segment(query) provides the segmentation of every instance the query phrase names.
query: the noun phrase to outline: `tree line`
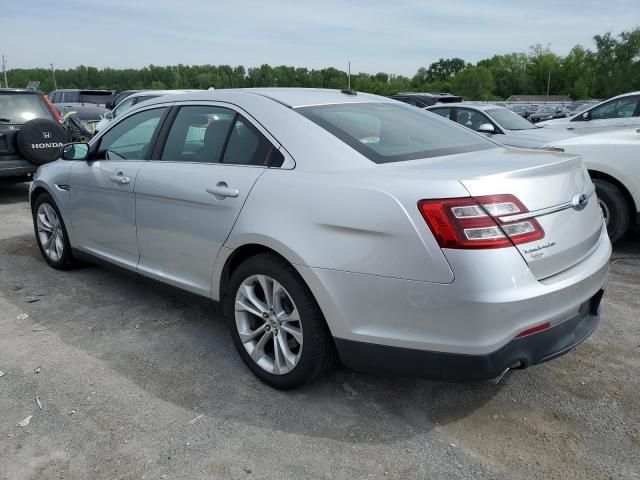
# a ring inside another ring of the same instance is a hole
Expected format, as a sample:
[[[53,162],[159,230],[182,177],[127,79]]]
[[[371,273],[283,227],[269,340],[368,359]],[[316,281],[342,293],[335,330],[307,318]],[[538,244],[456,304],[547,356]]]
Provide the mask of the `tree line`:
[[[553,53],[547,46],[535,45],[529,51],[498,55],[470,64],[459,58],[444,58],[420,68],[412,78],[380,72],[375,74],[361,73],[351,75],[351,85],[355,90],[384,95],[405,91],[448,91],[472,100],[505,100],[510,94],[547,94],[566,94],[575,99],[596,98],[607,98],[618,94],[640,89],[640,27],[614,35],[609,33],[593,36],[594,47],[590,49],[577,44],[565,57]],[[118,90],[139,89],[193,89],[253,87],[296,87],[347,88],[347,72],[335,68],[311,69],[301,67],[264,65],[246,69],[242,66],[216,65],[179,65],[170,66],[150,65],[144,68],[102,69],[82,65],[74,68],[54,70],[58,88],[81,88]],[[7,76],[10,87],[24,87],[31,80],[41,81],[39,89],[48,92],[54,89],[52,70],[43,68],[7,70]]]

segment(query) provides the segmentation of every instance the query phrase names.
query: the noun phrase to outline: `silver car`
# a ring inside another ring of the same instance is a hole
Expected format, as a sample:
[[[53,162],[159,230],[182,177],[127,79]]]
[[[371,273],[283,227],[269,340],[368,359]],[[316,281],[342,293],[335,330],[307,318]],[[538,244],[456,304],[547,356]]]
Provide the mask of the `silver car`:
[[[533,124],[508,108],[495,105],[465,104],[461,103],[453,105],[437,105],[426,109],[454,121],[475,131],[486,135],[495,141],[504,145],[523,148],[545,148],[549,143],[576,136],[571,132],[563,130],[544,129]]]
[[[30,197],[37,241],[45,260],[56,269],[70,269],[78,259],[100,259],[219,302],[242,359],[259,378],[276,388],[293,388],[314,380],[338,358],[347,366],[357,370],[471,381],[499,378],[507,369],[524,368],[564,354],[592,334],[599,320],[599,306],[607,276],[611,247],[590,179],[579,157],[559,153],[505,149],[476,133],[430,113],[396,101],[368,94],[314,89],[249,89],[194,93],[150,100],[125,113],[87,144],[67,144],[62,159],[41,168],[31,186]]]

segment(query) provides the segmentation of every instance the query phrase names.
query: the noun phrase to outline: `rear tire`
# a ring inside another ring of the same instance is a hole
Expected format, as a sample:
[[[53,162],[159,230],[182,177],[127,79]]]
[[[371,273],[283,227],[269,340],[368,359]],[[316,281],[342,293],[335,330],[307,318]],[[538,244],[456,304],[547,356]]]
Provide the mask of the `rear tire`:
[[[79,263],[73,256],[66,227],[59,210],[52,197],[47,193],[42,193],[36,198],[32,208],[32,212],[35,234],[38,245],[42,255],[47,263],[54,268],[61,270],[67,270],[75,267]]]
[[[602,210],[609,236],[612,242],[616,242],[622,238],[630,227],[631,217],[631,210],[623,192],[615,185],[607,181],[599,179],[594,179],[593,182],[596,188],[596,192],[600,206]]]
[[[315,299],[305,283],[293,267],[280,257],[266,253],[251,257],[238,266],[231,275],[227,291],[223,301],[223,309],[234,343],[244,362],[257,377],[274,388],[285,390],[295,388],[313,382],[335,362],[335,349],[328,327]]]

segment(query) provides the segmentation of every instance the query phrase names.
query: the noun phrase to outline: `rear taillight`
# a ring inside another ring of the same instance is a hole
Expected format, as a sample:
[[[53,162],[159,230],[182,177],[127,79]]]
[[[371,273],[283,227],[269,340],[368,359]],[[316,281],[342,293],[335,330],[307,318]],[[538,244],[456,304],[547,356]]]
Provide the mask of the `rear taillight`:
[[[42,97],[46,104],[49,109],[57,122],[61,122],[62,118],[59,113],[54,106],[47,96]]]
[[[478,249],[501,248],[530,242],[544,237],[544,231],[537,221],[532,218],[511,222],[502,222],[498,217],[525,213],[529,212],[525,206],[513,195],[504,194],[487,196],[429,200],[422,200],[418,203],[418,207],[441,248],[466,249]]]

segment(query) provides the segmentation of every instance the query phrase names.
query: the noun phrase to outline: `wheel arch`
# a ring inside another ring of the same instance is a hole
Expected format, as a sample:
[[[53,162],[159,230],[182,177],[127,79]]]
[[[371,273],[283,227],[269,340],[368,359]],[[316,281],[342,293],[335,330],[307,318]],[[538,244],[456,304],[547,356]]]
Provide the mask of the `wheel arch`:
[[[304,284],[310,291],[322,313],[329,330],[333,332],[332,321],[328,316],[327,308],[318,300],[326,297],[326,293],[311,273],[311,269],[307,267],[297,256],[294,252],[290,252],[287,247],[283,246],[281,248],[266,241],[260,241],[253,239],[253,241],[239,245],[232,249],[224,247],[218,256],[214,270],[212,293],[217,294],[220,310],[224,314],[224,302],[230,278],[233,272],[239,265],[252,256],[267,253],[274,255],[291,265]]]
[[[608,174],[598,170],[592,169],[587,169],[592,179],[597,179],[609,182],[615,186],[620,189],[624,196],[627,203],[631,208],[632,222],[635,222],[637,217],[636,213],[640,210],[639,206],[636,204],[632,195],[628,188],[618,179]]]
[[[39,185],[33,189],[30,193],[29,200],[31,209],[33,210],[33,205],[35,201],[40,195],[44,193],[48,194],[53,197],[49,191],[44,187],[41,185]]]

